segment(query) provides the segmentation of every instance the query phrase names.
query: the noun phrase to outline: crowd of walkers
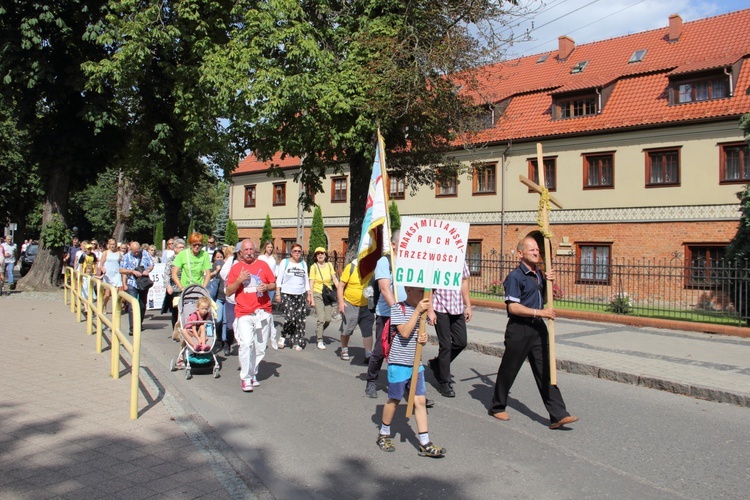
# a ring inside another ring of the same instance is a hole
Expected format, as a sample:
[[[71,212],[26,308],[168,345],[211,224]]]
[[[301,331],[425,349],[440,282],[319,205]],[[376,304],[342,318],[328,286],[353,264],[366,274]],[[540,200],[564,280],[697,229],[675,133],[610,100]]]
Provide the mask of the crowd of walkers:
[[[181,291],[191,285],[200,285],[207,290],[215,304],[213,318],[217,333],[216,350],[230,357],[236,339],[240,367],[241,391],[249,393],[259,387],[258,370],[270,340],[272,348],[301,351],[307,344],[305,326],[308,307],[313,309],[316,317],[315,340],[317,349],[326,350],[325,330],[331,323],[333,310],[341,314],[339,359],[350,362],[349,344],[351,336],[358,326],[363,339],[364,363],[367,367],[365,396],[378,398],[378,381],[383,363],[387,360],[387,401],[384,406],[376,445],[384,452],[393,452],[395,447],[391,434],[391,424],[398,404],[409,394],[417,345],[427,342],[425,330],[419,331],[422,318],[435,328],[439,344],[438,355],[427,362],[442,397],[455,398],[451,364],[467,345],[467,324],[473,317],[468,285],[469,271],[465,265],[460,290],[435,289],[428,295],[422,288],[393,286],[394,251],[379,258],[372,280],[363,281],[356,258],[345,265],[340,276],[328,259],[328,251],[322,247],[314,248],[311,266],[304,261],[302,245],[292,244],[289,258],[277,259],[273,242],[263,242],[257,249],[253,240],[245,239],[233,247],[220,247],[211,235],[206,246],[202,234],[192,233],[187,240],[172,237],[161,257],[165,265],[166,294],[161,313],[172,312],[173,327],[177,322],[177,305]],[[533,237],[525,237],[518,244],[519,265],[505,280],[508,323],[505,339],[506,350],[499,368],[489,414],[499,421],[511,420],[507,408],[508,393],[524,361],[528,360],[542,399],[549,412],[551,429],[556,429],[579,420],[568,413],[559,388],[550,384],[548,337],[544,319],[554,319],[556,312],[544,302],[547,282],[555,279],[554,270],[541,271],[539,247]],[[91,242],[83,242],[83,249],[69,255],[85,275],[98,274],[109,283],[119,286],[142,302],[141,315],[145,310],[145,299],[140,292],[138,278],[149,273],[158,258],[149,246],[132,242],[124,248],[111,239],[98,257]],[[426,409],[435,403],[426,398],[424,367],[419,362],[414,405],[419,440],[418,455],[430,457],[443,457],[447,450],[434,444],[429,437]],[[285,320],[280,332],[276,331],[272,310],[274,303],[282,308]],[[391,250],[395,249],[400,235],[397,230],[391,238]],[[385,352],[381,337],[393,338]],[[179,330],[175,328],[174,340],[181,341]]]

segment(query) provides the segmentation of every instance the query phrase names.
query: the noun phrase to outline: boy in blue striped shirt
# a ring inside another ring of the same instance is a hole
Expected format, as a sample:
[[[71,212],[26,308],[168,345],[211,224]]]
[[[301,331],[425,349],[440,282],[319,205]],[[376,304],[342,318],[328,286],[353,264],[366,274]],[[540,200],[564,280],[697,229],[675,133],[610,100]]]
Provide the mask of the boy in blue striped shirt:
[[[397,407],[401,399],[408,393],[416,351],[417,342],[423,345],[427,343],[427,332],[419,333],[420,314],[431,311],[430,299],[423,298],[424,289],[415,287],[406,287],[406,300],[393,305],[391,311],[390,327],[395,333],[388,357],[388,400],[384,406],[379,436],[376,442],[381,450],[388,452],[395,451],[391,434],[390,426]],[[417,425],[419,441],[419,456],[441,457],[446,453],[445,449],[434,445],[429,439],[425,392],[424,367],[420,364],[415,393],[414,412]]]

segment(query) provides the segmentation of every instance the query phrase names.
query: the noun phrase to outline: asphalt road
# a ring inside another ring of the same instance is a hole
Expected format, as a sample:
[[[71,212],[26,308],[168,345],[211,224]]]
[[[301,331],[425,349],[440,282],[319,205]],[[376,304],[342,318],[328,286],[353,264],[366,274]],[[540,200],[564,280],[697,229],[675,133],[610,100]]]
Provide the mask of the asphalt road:
[[[509,422],[498,422],[486,415],[499,359],[467,350],[452,364],[457,398],[442,398],[434,387],[433,377],[427,369],[428,394],[437,404],[429,413],[430,438],[449,451],[444,459],[418,457],[415,422],[406,422],[402,404],[392,425],[396,452],[384,453],[375,445],[385,393],[381,391],[377,400],[364,397],[364,371],[361,338],[356,333],[350,344],[351,362],[338,359],[338,321],[325,331],[330,342],[326,351],[316,350],[314,342],[303,352],[269,349],[258,378],[262,385],[250,394],[241,392],[236,354],[224,360],[220,379],[204,374],[185,381],[183,372],[170,373],[167,366],[179,347],[167,338],[166,320],[146,320],[144,338],[149,366],[190,412],[198,413],[250,467],[276,498],[509,498],[747,498],[750,487],[750,413],[746,409],[559,371],[558,381],[570,412],[582,419],[567,430],[551,431],[528,365],[523,368],[513,388]],[[437,346],[427,345],[423,359],[435,356]],[[313,318],[308,318],[308,338],[314,330]],[[381,374],[381,388],[385,387],[385,371]]]

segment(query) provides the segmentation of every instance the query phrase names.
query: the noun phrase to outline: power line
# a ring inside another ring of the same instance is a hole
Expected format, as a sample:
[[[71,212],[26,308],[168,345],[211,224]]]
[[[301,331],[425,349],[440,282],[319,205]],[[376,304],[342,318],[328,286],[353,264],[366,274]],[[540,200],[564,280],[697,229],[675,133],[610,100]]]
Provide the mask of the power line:
[[[606,15],[566,33],[564,34],[572,34],[582,29],[597,23],[612,16],[620,13],[641,3],[646,0],[638,0],[638,1],[619,10]],[[586,7],[599,0],[595,0],[579,8],[542,25],[534,29],[540,28],[549,24],[576,11]],[[524,51],[524,53],[528,53],[557,39],[557,37],[545,41]]]

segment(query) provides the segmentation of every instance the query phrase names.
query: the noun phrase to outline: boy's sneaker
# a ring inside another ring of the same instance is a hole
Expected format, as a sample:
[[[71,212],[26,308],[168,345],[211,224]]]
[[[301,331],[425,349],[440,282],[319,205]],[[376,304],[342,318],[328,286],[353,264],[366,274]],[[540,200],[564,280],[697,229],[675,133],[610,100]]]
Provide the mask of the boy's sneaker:
[[[421,456],[436,458],[444,456],[447,451],[446,449],[436,446],[432,442],[428,442],[425,446],[420,444],[418,453],[420,457]]]
[[[317,348],[321,350],[325,350],[326,348],[325,344],[322,340],[317,342]]]
[[[253,392],[253,387],[251,381],[247,381],[243,380],[241,383],[242,391],[245,392]]]
[[[380,434],[376,442],[376,443],[380,448],[383,451],[387,452],[391,452],[395,451],[395,447],[392,439],[390,436]]]
[[[378,397],[377,392],[377,386],[375,382],[367,382],[366,388],[365,391],[365,395],[370,398],[376,398]]]
[[[340,356],[341,360],[347,361],[350,360],[350,355],[349,357],[348,349],[342,349],[341,352]]]

